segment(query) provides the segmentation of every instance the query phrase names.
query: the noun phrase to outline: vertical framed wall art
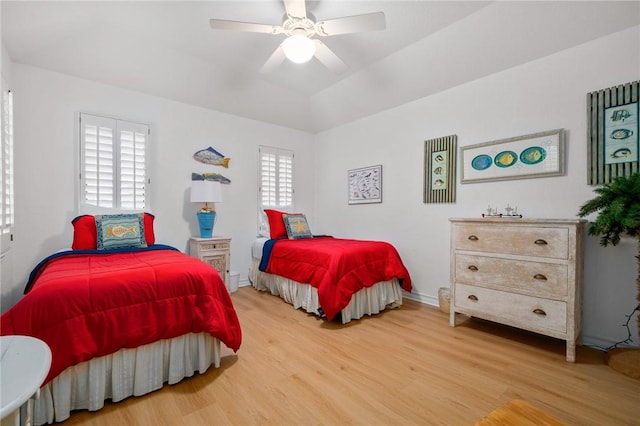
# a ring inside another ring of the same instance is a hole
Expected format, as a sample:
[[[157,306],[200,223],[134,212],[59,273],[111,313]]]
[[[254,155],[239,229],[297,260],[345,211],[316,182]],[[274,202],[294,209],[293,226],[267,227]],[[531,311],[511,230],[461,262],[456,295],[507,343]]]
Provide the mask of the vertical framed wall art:
[[[639,109],[639,80],[621,85],[589,93],[587,97],[587,113],[588,123],[587,136],[588,150],[587,163],[588,184],[595,185],[608,183],[618,176],[626,176],[639,172],[640,150],[640,139],[638,135],[640,130]]]
[[[425,141],[424,168],[424,180],[423,203],[454,203],[456,194],[456,165],[457,135],[451,135]]]
[[[382,165],[375,165],[356,169],[348,170],[348,204],[355,204],[378,203],[382,203]]]

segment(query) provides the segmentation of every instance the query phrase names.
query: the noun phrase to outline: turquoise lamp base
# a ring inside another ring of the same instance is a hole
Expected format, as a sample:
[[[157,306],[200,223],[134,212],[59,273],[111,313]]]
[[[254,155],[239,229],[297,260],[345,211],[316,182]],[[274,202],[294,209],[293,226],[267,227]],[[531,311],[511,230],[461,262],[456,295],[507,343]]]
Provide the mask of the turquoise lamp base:
[[[200,230],[200,238],[211,238],[213,234],[213,229],[216,217],[216,213],[212,211],[208,212],[204,212],[200,211],[197,214]]]

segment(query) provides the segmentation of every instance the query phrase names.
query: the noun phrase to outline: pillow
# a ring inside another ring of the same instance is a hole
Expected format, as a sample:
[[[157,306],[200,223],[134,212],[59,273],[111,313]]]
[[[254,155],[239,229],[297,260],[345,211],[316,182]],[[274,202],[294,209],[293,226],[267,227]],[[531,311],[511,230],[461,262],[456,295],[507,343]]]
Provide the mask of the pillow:
[[[258,236],[261,237],[270,238],[270,229],[267,216],[264,210],[260,210],[259,214],[258,215]]]
[[[287,237],[287,230],[284,223],[283,218],[284,215],[289,214],[286,212],[269,209],[264,209],[268,219],[270,232],[270,238],[273,239],[284,237]]]
[[[97,247],[97,231],[95,219],[93,215],[81,215],[72,220],[74,231],[72,247],[73,250],[95,250]],[[149,213],[144,213],[144,232],[146,243],[149,246],[155,244],[154,223],[155,216]]]
[[[304,214],[284,214],[283,219],[287,233],[288,239],[296,239],[313,238],[307,222],[306,218]]]
[[[144,213],[144,222],[143,220],[144,228],[144,233],[147,246],[154,245],[155,243],[154,222],[155,216],[148,213]]]
[[[97,245],[97,231],[94,216],[90,215],[83,215],[75,218],[71,222],[74,228],[72,248],[74,250],[85,250],[96,249]]]
[[[96,214],[95,219],[97,233],[97,250],[123,248],[133,248],[148,247],[145,239],[144,220],[144,213],[136,214],[97,215]]]

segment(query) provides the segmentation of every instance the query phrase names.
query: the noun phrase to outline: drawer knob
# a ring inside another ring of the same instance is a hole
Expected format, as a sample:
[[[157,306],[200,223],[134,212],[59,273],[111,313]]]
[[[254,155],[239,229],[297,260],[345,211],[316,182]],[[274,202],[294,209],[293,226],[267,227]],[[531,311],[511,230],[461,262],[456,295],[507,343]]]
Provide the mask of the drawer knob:
[[[543,310],[538,308],[533,310],[533,313],[540,316],[546,316],[546,312]]]
[[[478,267],[474,265],[469,265],[468,268],[471,271],[478,271]]]
[[[546,245],[548,244],[546,240],[542,239],[538,239],[534,241],[534,244],[539,245],[541,246]]]
[[[473,241],[477,241],[480,239],[475,235],[470,235],[468,238],[468,240]]]
[[[472,294],[468,296],[468,299],[474,301],[478,301],[478,297]]]
[[[541,280],[546,281],[547,279],[547,277],[543,274],[535,274],[533,278],[537,280]]]

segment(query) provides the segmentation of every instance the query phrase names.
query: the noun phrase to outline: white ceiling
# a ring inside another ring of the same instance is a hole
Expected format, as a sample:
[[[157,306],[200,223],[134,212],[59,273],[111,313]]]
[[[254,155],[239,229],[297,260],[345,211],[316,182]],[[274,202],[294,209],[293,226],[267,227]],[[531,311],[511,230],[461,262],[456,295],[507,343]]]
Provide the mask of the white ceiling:
[[[381,31],[325,37],[322,41],[349,66],[349,71],[339,76],[334,75],[316,60],[300,65],[285,62],[270,74],[260,74],[258,70],[286,36],[210,29],[209,18],[280,25],[285,10],[280,0],[247,1],[103,1],[3,1],[1,5],[2,23],[2,42],[13,62],[30,65],[249,118],[312,132],[318,132],[583,43],[640,24],[640,1],[539,2],[427,1],[351,1],[333,0],[307,1],[307,10],[320,20],[380,11],[386,14],[387,29]]]

